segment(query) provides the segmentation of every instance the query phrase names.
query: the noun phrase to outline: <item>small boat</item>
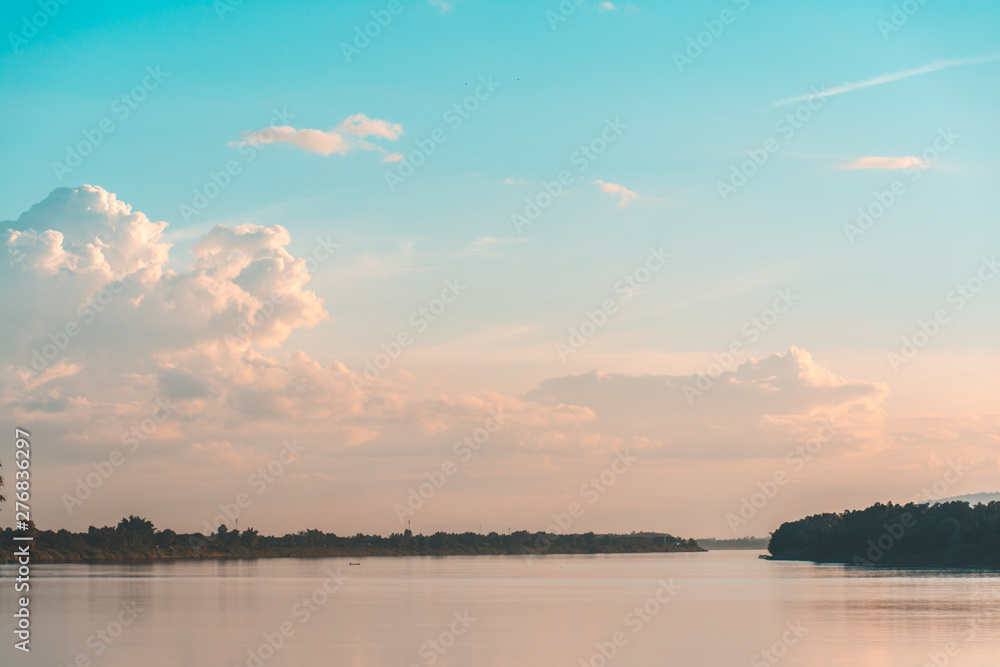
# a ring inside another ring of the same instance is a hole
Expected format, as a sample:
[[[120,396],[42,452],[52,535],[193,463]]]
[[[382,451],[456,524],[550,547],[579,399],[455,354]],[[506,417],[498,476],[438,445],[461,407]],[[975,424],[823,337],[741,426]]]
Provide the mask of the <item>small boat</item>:
[[[349,562],[349,565],[352,566],[360,566],[361,564],[360,562],[354,563],[356,562]]]

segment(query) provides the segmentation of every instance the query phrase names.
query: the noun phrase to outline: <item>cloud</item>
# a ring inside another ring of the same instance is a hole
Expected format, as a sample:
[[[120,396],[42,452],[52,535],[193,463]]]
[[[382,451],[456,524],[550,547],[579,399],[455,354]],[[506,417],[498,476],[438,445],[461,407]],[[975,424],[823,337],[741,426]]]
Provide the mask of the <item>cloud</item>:
[[[0,278],[11,291],[5,302],[32,314],[32,326],[18,328],[0,323],[0,334],[12,342],[11,356],[5,360],[15,368],[30,368],[33,362],[47,372],[63,361],[82,372],[63,376],[64,381],[93,381],[85,371],[100,368],[112,374],[119,369],[149,368],[150,383],[168,369],[178,369],[173,356],[202,348],[227,349],[226,334],[237,338],[233,350],[245,350],[254,343],[267,347],[279,346],[294,328],[313,326],[327,317],[319,298],[304,286],[311,279],[303,261],[285,251],[291,236],[279,224],[268,227],[249,224],[211,229],[191,247],[192,260],[186,270],[167,269],[171,245],[162,240],[167,222],[153,222],[100,187],[85,185],[75,189],[59,188],[10,225],[6,241],[11,262],[0,268]],[[77,329],[58,357],[42,364],[31,352],[44,350],[54,332],[62,332],[72,323]],[[242,337],[241,323],[254,322]]]
[[[403,356],[370,385],[360,380],[358,360],[344,360],[334,343],[298,350],[296,332],[328,323],[318,337],[337,340],[336,328],[357,326],[345,313],[330,313],[312,288],[314,264],[289,253],[294,237],[284,225],[220,225],[204,231],[182,255],[164,239],[169,224],[149,219],[98,186],[58,189],[5,227],[9,262],[0,262],[0,307],[15,317],[0,318],[0,409],[13,422],[31,425],[35,438],[46,443],[46,474],[38,478],[38,509],[54,523],[77,529],[106,524],[133,510],[176,530],[198,530],[223,500],[244,489],[248,475],[272,459],[287,439],[306,447],[302,459],[275,484],[275,498],[254,507],[254,525],[265,532],[317,527],[342,533],[400,530],[392,505],[447,459],[458,460],[452,446],[477,433],[493,410],[505,423],[421,511],[418,530],[453,529],[502,505],[504,520],[517,527],[542,528],[581,484],[610,463],[615,451],[631,448],[643,463],[591,516],[598,531],[618,524],[605,511],[684,526],[713,525],[762,479],[770,479],[790,449],[812,437],[825,419],[839,424],[836,439],[823,447],[823,463],[802,471],[828,486],[871,473],[873,459],[929,462],[960,456],[973,445],[981,479],[995,479],[998,416],[922,415],[891,420],[884,415],[885,386],[839,376],[799,348],[729,366],[691,403],[684,386],[704,387],[705,378],[695,373],[640,375],[598,372],[542,379],[526,392],[478,386],[457,389],[439,369],[417,375],[407,372],[411,357]],[[354,288],[376,272],[408,265],[407,250],[384,259],[334,256],[321,270],[328,293],[366,297]],[[126,452],[127,461],[87,504],[68,517],[60,499],[115,449]],[[168,400],[173,412],[133,452],[122,446],[123,435],[149,419],[156,400]],[[487,332],[475,341],[479,354],[496,355],[505,338],[523,335],[524,327]],[[21,382],[18,366],[28,366],[46,348],[59,351],[40,372]],[[799,513],[797,497],[789,494],[787,515],[778,498],[758,526]],[[485,256],[514,240],[481,236],[466,251]],[[70,321],[78,327],[71,338],[63,332]],[[463,343],[446,337],[441,346]]]
[[[462,252],[463,255],[480,256],[489,256],[493,257],[500,256],[498,249],[503,246],[527,242],[527,239],[519,238],[507,238],[481,237],[469,244]]]
[[[605,438],[616,438],[624,443],[642,440],[655,444],[659,456],[682,458],[733,459],[778,456],[791,443],[814,431],[824,418],[840,424],[839,447],[862,449],[882,446],[882,440],[871,435],[882,421],[882,403],[887,393],[886,386],[852,381],[836,376],[815,362],[807,351],[793,347],[786,353],[747,361],[704,384],[707,378],[697,375],[676,376],[662,375],[634,376],[596,372],[547,380],[524,397],[546,405],[569,404],[587,408],[595,414],[594,424]]]
[[[13,262],[2,270],[6,306],[13,301],[33,319],[4,328],[7,344],[0,361],[16,379],[18,366],[31,366],[31,350],[41,350],[77,313],[77,304],[90,302],[118,276],[124,289],[104,304],[58,357],[25,385],[0,387],[0,402],[17,415],[54,421],[65,438],[109,439],[145,412],[158,395],[177,401],[182,420],[157,436],[167,442],[262,442],[293,423],[311,433],[328,433],[327,450],[364,445],[382,453],[416,446],[428,433],[474,425],[488,403],[510,410],[509,447],[552,455],[580,450],[604,452],[636,442],[660,456],[715,458],[758,457],[781,449],[826,416],[853,423],[843,441],[862,448],[880,416],[883,387],[838,378],[800,349],[743,364],[717,377],[712,388],[692,405],[683,394],[685,385],[698,386],[699,376],[632,376],[596,373],[548,379],[523,397],[449,391],[425,397],[407,374],[386,371],[376,384],[358,383],[356,373],[337,360],[320,361],[301,351],[284,349],[294,330],[315,326],[329,318],[320,298],[306,287],[311,279],[304,260],[288,253],[292,235],[282,225],[215,226],[191,245],[187,267],[167,270],[169,246],[161,240],[167,223],[154,223],[99,187],[83,186],[75,190],[59,189],[13,224],[7,240]],[[465,254],[487,256],[519,240],[482,236],[467,246]],[[74,424],[87,424],[87,435],[75,434]]]
[[[893,82],[920,75],[954,67],[989,62],[1000,59],[1000,53],[972,58],[939,60],[917,68],[879,75],[860,82],[849,82],[814,93],[809,93],[778,101],[773,104],[776,107],[808,100],[816,97],[823,98],[844,94],[865,88]]]
[[[625,207],[633,201],[643,199],[637,193],[619,184],[604,182],[602,179],[591,182],[599,187],[601,191],[615,196],[619,197],[618,207]]]
[[[865,169],[890,169],[927,168],[932,167],[933,164],[915,156],[891,157],[883,157],[873,156],[859,158],[849,163],[837,165],[837,168],[846,170]]]
[[[506,178],[503,182],[508,185],[522,186],[527,182],[522,178],[512,179],[514,178]]]
[[[167,226],[167,222],[151,222],[142,212],[133,212],[130,206],[118,200],[114,194],[93,186],[84,185],[77,189],[59,188],[19,217],[6,242],[12,261],[24,269],[51,276],[65,270],[102,280],[148,270],[158,275],[165,265],[170,245],[161,241],[162,232]],[[73,224],[66,225],[60,230],[43,228],[53,220],[72,220]]]
[[[609,11],[613,11],[617,10],[617,6],[613,3],[608,1],[603,1],[598,4],[598,10],[604,12]]]
[[[396,141],[404,134],[401,125],[378,119],[373,119],[361,114],[355,114],[345,119],[340,125],[327,131],[312,129],[298,129],[288,126],[272,126],[256,131],[246,131],[241,134],[241,140],[228,143],[232,147],[279,143],[288,143],[309,152],[315,152],[326,156],[332,154],[345,155],[357,150],[371,151],[376,150],[385,152],[383,148],[364,140],[368,137]],[[397,160],[392,153],[385,161]]]

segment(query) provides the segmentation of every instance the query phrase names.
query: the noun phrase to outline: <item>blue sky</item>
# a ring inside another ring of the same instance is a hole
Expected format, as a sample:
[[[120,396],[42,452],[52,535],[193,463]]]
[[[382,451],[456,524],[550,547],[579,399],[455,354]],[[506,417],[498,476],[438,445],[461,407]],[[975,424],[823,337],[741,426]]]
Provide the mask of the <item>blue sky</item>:
[[[340,46],[389,2],[243,2],[222,13],[210,2],[78,4],[69,0],[27,41],[6,39],[0,52],[0,145],[7,159],[0,166],[0,219],[13,221],[57,187],[99,186],[155,221],[169,222],[170,268],[184,270],[193,244],[215,224],[281,225],[290,232],[289,253],[302,257],[326,234],[342,245],[337,259],[316,270],[306,288],[317,293],[331,317],[291,329],[281,348],[357,372],[450,277],[467,281],[469,293],[419,341],[398,368],[432,387],[523,394],[550,377],[591,372],[687,376],[700,370],[786,287],[802,298],[789,315],[750,346],[754,358],[803,349],[834,375],[889,388],[884,404],[900,415],[935,408],[990,412],[1000,394],[996,382],[999,281],[989,284],[914,363],[895,373],[886,358],[919,321],[948,303],[948,293],[1000,247],[997,188],[1000,94],[1000,8],[993,2],[923,2],[898,30],[883,34],[897,3],[851,1],[820,7],[791,2],[581,3],[553,29],[549,19],[560,3],[400,0],[401,11],[348,63]],[[402,137],[370,139],[379,149],[325,155],[284,144],[268,145],[246,164],[234,142],[271,124],[275,109],[288,111],[292,128],[328,131],[356,113],[402,127]],[[662,244],[672,261],[592,340],[564,364],[553,349],[649,252]],[[571,163],[573,152],[599,135],[608,119],[619,119],[627,128],[528,229],[519,234],[510,219]],[[386,186],[389,153],[409,154],[437,128],[448,128],[443,114],[473,92],[483,76],[500,85],[394,192]],[[803,104],[774,106],[780,100],[949,60],[985,59],[831,96],[789,137],[775,125]],[[867,158],[919,159],[948,128],[958,139],[913,181],[899,168],[839,168]],[[851,244],[843,228],[898,178],[907,190],[874,226]],[[780,147],[745,185],[723,202],[717,184],[770,139]],[[181,207],[232,159],[242,170],[204,210],[184,221]],[[61,181],[51,166],[108,117],[115,129]],[[733,19],[681,72],[674,57],[725,11]],[[168,73],[125,118],[111,106],[146,78],[148,67]],[[5,33],[22,34],[23,19],[40,11],[37,2],[10,2],[0,12]],[[628,189],[637,197],[624,206],[592,183],[598,180]]]

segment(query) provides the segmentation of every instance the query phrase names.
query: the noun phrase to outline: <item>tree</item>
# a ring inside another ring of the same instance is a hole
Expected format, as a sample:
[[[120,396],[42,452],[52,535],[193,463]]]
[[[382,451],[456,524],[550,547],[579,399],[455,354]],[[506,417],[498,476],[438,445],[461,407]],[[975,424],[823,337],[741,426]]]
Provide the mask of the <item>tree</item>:
[[[128,518],[123,518],[118,524],[115,531],[124,538],[124,543],[128,546],[143,546],[152,544],[155,530],[152,522],[131,514]]]
[[[910,503],[903,505],[878,503],[866,509],[835,514],[820,514],[784,524],[772,534],[769,550],[775,558],[827,562],[839,562],[858,565],[955,566],[997,568],[1000,563],[1000,502],[972,506],[968,503],[954,501],[949,503],[923,504]]]
[[[254,527],[250,527],[242,532],[242,533],[239,537],[239,541],[242,546],[252,548],[258,545],[259,533]]]
[[[166,529],[156,534],[155,533],[154,542],[157,547],[172,547],[175,543],[177,539],[177,535],[172,529]]]

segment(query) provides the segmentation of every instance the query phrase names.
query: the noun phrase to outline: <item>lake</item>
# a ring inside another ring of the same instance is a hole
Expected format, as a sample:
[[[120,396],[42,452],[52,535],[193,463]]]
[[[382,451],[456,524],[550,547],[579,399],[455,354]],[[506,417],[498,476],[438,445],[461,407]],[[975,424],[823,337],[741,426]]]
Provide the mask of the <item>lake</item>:
[[[663,666],[913,666],[995,667],[1000,659],[1000,577],[990,573],[851,569],[842,566],[758,560],[756,551],[702,553],[524,557],[439,557],[365,558],[355,567],[346,559],[264,559],[253,561],[182,561],[135,565],[35,565],[31,595],[32,649],[30,656],[15,650],[9,623],[15,607],[11,566],[0,566],[0,615],[5,619],[0,664],[220,667],[347,665],[362,667],[582,665]]]

